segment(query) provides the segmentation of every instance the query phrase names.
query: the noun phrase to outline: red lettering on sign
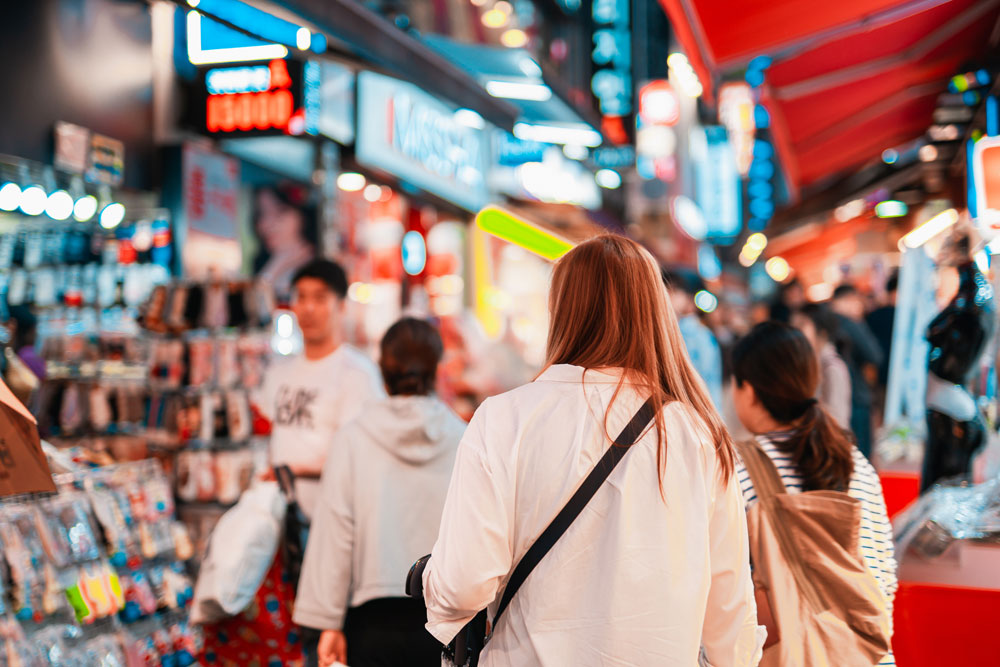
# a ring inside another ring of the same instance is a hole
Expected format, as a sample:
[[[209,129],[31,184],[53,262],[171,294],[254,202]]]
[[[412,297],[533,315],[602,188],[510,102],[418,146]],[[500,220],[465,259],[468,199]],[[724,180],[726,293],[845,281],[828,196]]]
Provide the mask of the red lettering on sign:
[[[290,87],[292,83],[291,78],[288,72],[285,60],[274,60],[269,64],[270,72],[270,84],[272,89],[280,89]]]
[[[206,109],[206,127],[209,132],[225,132],[274,129],[286,130],[294,111],[294,98],[289,90],[273,90],[265,92],[213,95],[208,97]]]

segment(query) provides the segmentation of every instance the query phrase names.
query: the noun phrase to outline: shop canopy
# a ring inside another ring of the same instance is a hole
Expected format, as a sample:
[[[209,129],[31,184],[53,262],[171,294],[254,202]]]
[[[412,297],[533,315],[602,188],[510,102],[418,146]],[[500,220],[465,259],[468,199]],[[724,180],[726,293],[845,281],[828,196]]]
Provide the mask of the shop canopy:
[[[709,100],[719,82],[739,74],[755,56],[769,56],[772,60],[761,96],[770,113],[775,142],[794,200],[803,188],[814,190],[878,157],[882,151],[921,137],[931,124],[936,103],[951,77],[996,46],[1000,0],[839,0],[827,3],[810,0],[773,0],[735,3],[728,0],[660,0],[671,20],[678,40],[705,86]]]

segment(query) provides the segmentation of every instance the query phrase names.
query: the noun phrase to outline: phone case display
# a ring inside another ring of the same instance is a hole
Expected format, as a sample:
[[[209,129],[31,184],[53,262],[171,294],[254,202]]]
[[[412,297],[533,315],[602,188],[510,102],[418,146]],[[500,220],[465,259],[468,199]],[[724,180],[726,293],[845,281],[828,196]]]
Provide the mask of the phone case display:
[[[193,664],[200,639],[185,620],[194,589],[185,564],[194,554],[194,545],[184,525],[177,521],[171,483],[157,462],[147,461],[56,476],[59,494],[36,501],[0,503],[0,587],[0,665],[120,666]]]

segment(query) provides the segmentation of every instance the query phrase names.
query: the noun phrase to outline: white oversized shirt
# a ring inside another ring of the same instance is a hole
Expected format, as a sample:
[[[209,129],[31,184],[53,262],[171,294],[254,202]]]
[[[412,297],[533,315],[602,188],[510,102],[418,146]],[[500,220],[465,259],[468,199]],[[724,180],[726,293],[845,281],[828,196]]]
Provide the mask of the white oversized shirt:
[[[702,422],[693,411],[676,402],[663,409],[668,447],[661,494],[655,430],[645,432],[574,522],[526,580],[512,600],[483,655],[483,667],[586,666],[592,665],[690,667],[698,664],[701,646],[710,665],[733,667],[757,665],[759,646],[744,507],[735,476],[721,483],[715,446]],[[461,443],[444,510],[440,534],[423,579],[430,633],[446,643],[481,609],[489,605],[491,618],[513,567],[562,507],[608,448],[604,419],[621,371],[588,371],[571,365],[555,365],[534,382],[486,401],[477,411]],[[607,434],[616,437],[646,399],[627,384],[618,396],[607,418]]]
[[[273,465],[299,465],[321,470],[335,435],[342,426],[357,417],[368,402],[385,396],[381,375],[376,365],[358,349],[343,343],[334,352],[320,359],[310,360],[302,356],[276,362],[268,370],[255,402],[266,417],[271,420],[270,457]],[[300,478],[296,480],[296,495],[303,512],[311,519],[319,490],[319,479]]]

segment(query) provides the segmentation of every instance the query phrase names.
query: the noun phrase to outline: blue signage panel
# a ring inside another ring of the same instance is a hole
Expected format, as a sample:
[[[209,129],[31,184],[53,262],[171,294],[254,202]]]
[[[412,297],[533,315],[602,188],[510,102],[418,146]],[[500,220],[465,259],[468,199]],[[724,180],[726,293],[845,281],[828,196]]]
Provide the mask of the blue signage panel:
[[[741,207],[741,182],[736,163],[736,157],[728,138],[726,129],[720,125],[692,129],[689,145],[693,165],[696,190],[696,200],[703,212],[707,226],[706,240],[724,244],[733,241],[742,230]]]
[[[371,72],[361,72],[358,77],[358,128],[356,142],[356,158],[360,164],[388,172],[408,183],[471,211],[477,211],[489,201],[486,179],[486,171],[488,148],[484,139],[486,134],[462,124],[454,118],[454,108],[411,84]]]
[[[547,149],[552,145],[535,141],[520,139],[505,131],[499,130],[495,133],[495,143],[494,150],[497,163],[503,166],[518,166],[530,162],[541,162]]]

